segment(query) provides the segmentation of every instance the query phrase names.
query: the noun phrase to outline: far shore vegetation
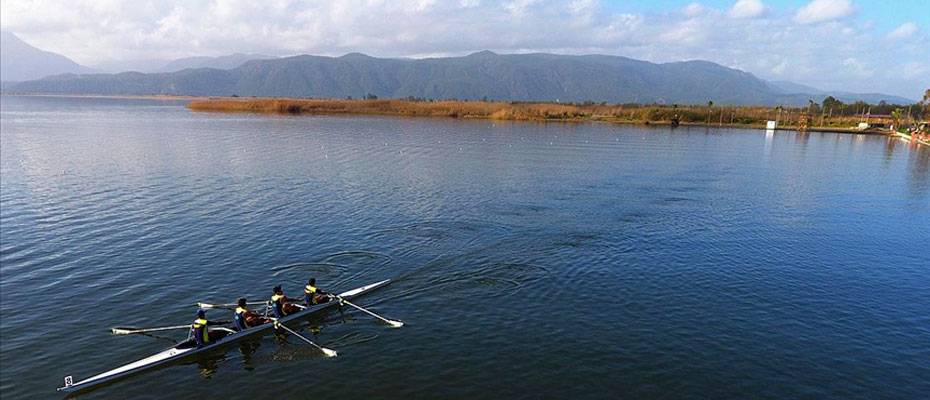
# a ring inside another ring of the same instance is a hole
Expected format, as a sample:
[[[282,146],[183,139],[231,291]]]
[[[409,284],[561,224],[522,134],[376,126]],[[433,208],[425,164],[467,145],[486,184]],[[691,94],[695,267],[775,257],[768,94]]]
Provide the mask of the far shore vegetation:
[[[805,107],[718,106],[711,102],[700,105],[619,104],[586,102],[580,103],[431,100],[417,98],[395,99],[379,99],[371,94],[361,99],[323,99],[226,97],[192,100],[188,106],[191,110],[204,111],[324,115],[329,114],[351,114],[484,119],[516,121],[563,122],[579,122],[592,121],[616,123],[679,125],[747,126],[762,127],[770,120],[778,121],[779,128],[819,128],[841,130],[852,129],[862,122],[884,127],[912,124],[930,115],[930,97],[917,104],[908,105],[856,103],[846,104],[830,96],[819,104],[812,101]]]

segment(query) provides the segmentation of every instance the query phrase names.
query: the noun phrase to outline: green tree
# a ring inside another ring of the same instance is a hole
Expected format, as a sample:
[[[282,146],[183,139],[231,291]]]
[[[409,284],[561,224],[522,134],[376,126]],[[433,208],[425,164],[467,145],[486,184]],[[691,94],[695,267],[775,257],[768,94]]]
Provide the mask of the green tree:
[[[900,129],[900,122],[902,118],[903,112],[904,111],[899,108],[897,108],[890,113],[894,129],[896,130]]]
[[[926,89],[926,90],[923,97],[923,115],[924,119],[926,119],[930,118],[930,89]]]
[[[820,106],[812,100],[810,98],[809,101],[807,112],[810,115],[815,114],[820,112]]]
[[[822,108],[827,109],[839,110],[845,104],[840,101],[832,96],[827,96],[822,103]]]

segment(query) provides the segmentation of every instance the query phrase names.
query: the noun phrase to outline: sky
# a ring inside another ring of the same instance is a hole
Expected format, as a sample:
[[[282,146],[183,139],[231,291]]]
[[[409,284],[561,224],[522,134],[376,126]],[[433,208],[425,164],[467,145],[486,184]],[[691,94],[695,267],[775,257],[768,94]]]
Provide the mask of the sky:
[[[829,90],[888,93],[918,100],[930,85],[930,0],[657,0],[641,1],[625,0],[267,0],[261,1],[215,0],[92,0],[0,0],[0,26],[39,48],[60,53],[88,66],[143,60],[165,60],[198,55],[218,56],[238,52],[284,56],[300,54],[340,55],[354,51],[382,57],[418,57],[462,55],[485,49],[501,53],[549,52],[564,54],[611,54],[657,62],[702,59],[746,71],[764,79],[790,81]]]

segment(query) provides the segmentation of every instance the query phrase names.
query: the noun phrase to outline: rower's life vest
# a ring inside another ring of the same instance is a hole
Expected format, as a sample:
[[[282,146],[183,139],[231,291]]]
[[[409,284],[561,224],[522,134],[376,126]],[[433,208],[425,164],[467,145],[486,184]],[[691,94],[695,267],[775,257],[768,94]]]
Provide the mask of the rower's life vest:
[[[273,308],[276,317],[281,318],[285,316],[284,307],[284,300],[285,296],[283,295],[274,294],[271,298],[274,306]]]
[[[194,335],[198,334],[198,330],[200,330],[199,334],[200,333],[203,343],[209,343],[209,333],[207,328],[208,322],[207,320],[202,318],[197,318],[192,325],[192,329],[194,330]]]
[[[245,330],[249,327],[246,318],[248,311],[246,308],[240,307],[236,307],[235,314],[234,318],[236,326],[241,330]]]
[[[307,306],[309,306],[317,304],[316,297],[316,293],[319,291],[316,287],[308,284],[305,288],[304,293],[305,291],[305,301]]]

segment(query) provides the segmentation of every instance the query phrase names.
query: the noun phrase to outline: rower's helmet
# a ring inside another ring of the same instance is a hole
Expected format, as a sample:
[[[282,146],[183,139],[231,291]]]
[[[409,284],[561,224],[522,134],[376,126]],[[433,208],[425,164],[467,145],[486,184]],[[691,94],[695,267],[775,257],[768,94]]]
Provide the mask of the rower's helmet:
[[[196,314],[197,318],[205,318],[205,312],[207,312],[203,309],[199,309]]]
[[[247,299],[245,298],[239,298],[237,301],[237,305],[240,307],[245,307],[246,305]]]
[[[310,278],[308,282],[309,285],[315,285],[316,281],[315,278]]]

